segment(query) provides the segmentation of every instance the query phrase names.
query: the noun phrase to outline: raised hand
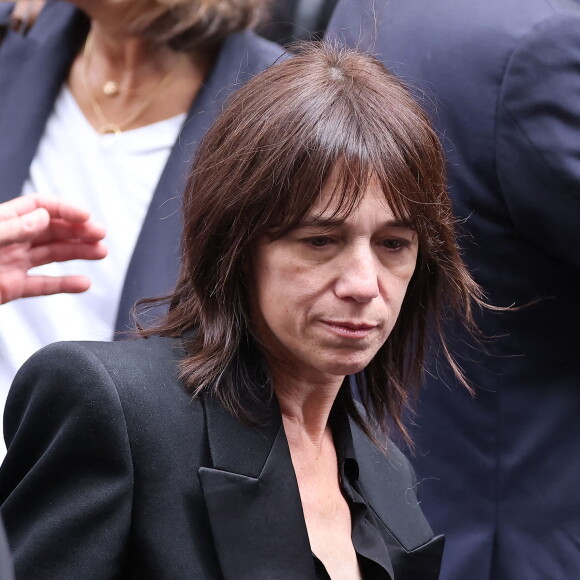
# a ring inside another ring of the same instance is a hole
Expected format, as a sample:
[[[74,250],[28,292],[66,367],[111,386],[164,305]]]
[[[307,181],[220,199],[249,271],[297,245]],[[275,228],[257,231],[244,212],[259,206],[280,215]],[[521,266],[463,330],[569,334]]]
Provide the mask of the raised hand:
[[[101,241],[105,235],[104,229],[91,221],[89,213],[53,198],[37,195],[28,195],[0,204],[0,304],[19,298],[60,293],[78,293],[87,290],[90,285],[90,280],[84,276],[71,276],[53,277],[27,274],[30,268],[52,262],[59,262],[77,259],[97,260],[106,257],[107,249]]]

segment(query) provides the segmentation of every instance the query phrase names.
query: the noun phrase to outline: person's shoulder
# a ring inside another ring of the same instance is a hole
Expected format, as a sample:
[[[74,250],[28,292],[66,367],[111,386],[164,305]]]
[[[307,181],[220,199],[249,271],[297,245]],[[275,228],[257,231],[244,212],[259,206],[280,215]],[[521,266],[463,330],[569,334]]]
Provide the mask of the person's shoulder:
[[[122,395],[131,396],[127,391],[141,390],[142,385],[174,384],[178,386],[178,362],[185,354],[181,339],[153,337],[148,339],[141,339],[112,342],[60,342],[49,345],[41,349],[26,362],[17,374],[14,385],[23,385],[22,389],[40,388],[45,383],[51,383],[51,393],[55,394],[63,390],[68,394],[75,390],[85,390],[86,386],[100,383],[111,386]]]
[[[156,336],[146,338],[139,338],[110,341],[85,341],[56,343],[45,348],[56,347],[65,350],[90,352],[106,361],[114,360],[118,358],[145,358],[157,363],[161,360],[170,360],[185,353],[182,339]]]
[[[181,339],[153,337],[148,339],[141,339],[112,342],[58,342],[43,348],[33,355],[21,368],[15,378],[8,397],[5,424],[9,437],[17,431],[20,421],[35,410],[42,416],[49,410],[57,423],[63,417],[93,415],[97,413],[122,413],[126,420],[136,422],[139,416],[164,416],[193,411],[191,397],[179,379],[179,362],[185,355]]]
[[[183,352],[182,339],[158,337],[152,337],[147,339],[139,338],[108,342],[102,341],[68,341],[56,342],[42,348],[33,355],[30,360],[35,362],[41,360],[43,364],[47,361],[67,363],[70,359],[81,358],[95,358],[107,365],[114,364],[117,360],[125,362],[129,358],[147,359],[152,360],[162,359],[174,356],[176,352]]]

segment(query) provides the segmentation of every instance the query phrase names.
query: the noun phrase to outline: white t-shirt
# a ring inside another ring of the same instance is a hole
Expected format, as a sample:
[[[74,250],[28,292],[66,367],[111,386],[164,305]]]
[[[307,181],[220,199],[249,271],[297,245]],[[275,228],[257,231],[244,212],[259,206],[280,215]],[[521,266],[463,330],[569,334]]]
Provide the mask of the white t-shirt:
[[[184,114],[118,135],[99,135],[87,121],[68,88],[63,87],[48,122],[22,191],[23,196],[35,192],[55,196],[89,210],[93,218],[105,227],[107,234],[105,240],[109,253],[105,259],[98,261],[77,261],[49,264],[30,271],[48,275],[85,274],[92,280],[91,288],[83,294],[46,296],[18,300],[0,307],[0,411],[3,410],[8,390],[16,371],[28,357],[41,347],[59,340],[110,340],[113,335],[118,306],[127,269],[154,191],[185,118]],[[5,454],[2,440],[0,447],[0,460]]]

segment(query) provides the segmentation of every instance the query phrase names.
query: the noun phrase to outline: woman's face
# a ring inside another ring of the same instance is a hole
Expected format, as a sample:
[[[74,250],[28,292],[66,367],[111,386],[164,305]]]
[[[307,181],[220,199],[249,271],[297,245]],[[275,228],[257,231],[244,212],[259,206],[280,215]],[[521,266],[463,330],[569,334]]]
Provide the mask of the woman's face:
[[[294,378],[318,382],[360,371],[368,364],[388,337],[397,319],[406,290],[415,268],[418,250],[418,240],[415,232],[395,219],[376,180],[371,180],[358,209],[342,223],[331,222],[332,206],[319,215],[333,189],[333,182],[326,187],[319,204],[315,206],[298,227],[279,240],[259,242],[254,254],[254,286],[251,298],[253,320],[261,341],[273,355],[266,354],[276,376],[290,375]]]

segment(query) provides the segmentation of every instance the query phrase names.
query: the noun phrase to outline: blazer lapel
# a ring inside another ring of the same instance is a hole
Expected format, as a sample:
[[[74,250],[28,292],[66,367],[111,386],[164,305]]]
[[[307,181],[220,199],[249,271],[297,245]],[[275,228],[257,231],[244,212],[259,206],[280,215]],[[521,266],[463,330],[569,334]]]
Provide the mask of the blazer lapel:
[[[0,108],[6,113],[0,116],[0,173],[2,180],[0,191],[0,201],[5,201],[19,195],[29,172],[29,168],[57,96],[67,76],[72,62],[79,50],[88,30],[88,20],[82,13],[66,3],[49,3],[41,13],[28,35],[24,36],[9,30],[0,49]]]
[[[277,405],[273,403],[270,418],[260,429],[248,428],[235,419],[217,402],[211,398],[205,398],[205,405],[209,443],[213,468],[199,468],[199,475],[208,511],[213,537],[223,574],[226,580],[284,580],[295,578],[315,580],[315,572],[297,484],[288,446]]]
[[[438,580],[444,544],[444,536],[435,537],[421,510],[415,492],[416,483],[408,462],[402,453],[389,440],[387,456],[378,450],[354,423],[350,421],[353,443],[360,470],[359,477],[359,486],[368,504],[373,510],[382,526],[381,531],[388,548],[394,571],[394,578],[408,579]]]
[[[177,277],[180,256],[179,247],[182,224],[181,206],[183,193],[195,151],[211,125],[220,113],[228,96],[255,74],[274,62],[259,54],[253,32],[243,32],[229,36],[222,46],[209,76],[196,97],[177,141],[174,146],[156,189],[135,248],[127,273],[117,316],[116,330],[122,333],[133,327],[129,314],[134,303],[140,298],[164,295],[173,290]],[[147,313],[153,317],[164,313],[165,308],[153,308]]]

